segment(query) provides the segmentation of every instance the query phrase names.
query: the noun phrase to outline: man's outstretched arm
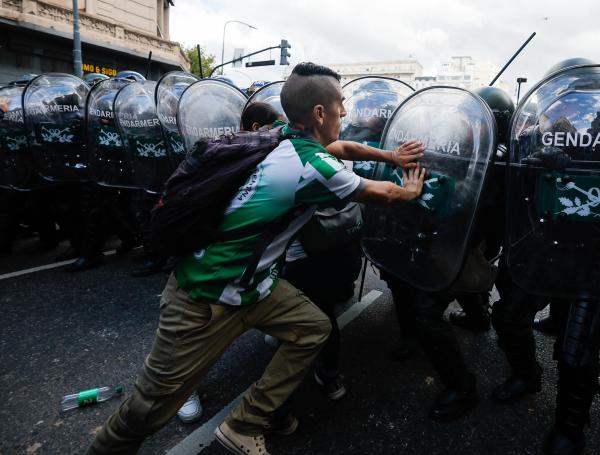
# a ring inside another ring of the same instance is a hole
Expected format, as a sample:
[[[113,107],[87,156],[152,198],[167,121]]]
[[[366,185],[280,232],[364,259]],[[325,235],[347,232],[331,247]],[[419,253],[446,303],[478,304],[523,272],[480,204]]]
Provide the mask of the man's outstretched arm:
[[[395,166],[406,168],[415,168],[419,159],[423,157],[424,149],[423,145],[419,142],[415,140],[407,141],[392,151],[388,151],[373,147],[353,141],[348,141],[338,140],[327,146],[326,148],[328,152],[339,159],[354,161],[377,161],[386,162]]]
[[[404,186],[400,186],[388,181],[379,181],[364,179],[362,187],[352,198],[356,202],[384,205],[392,204],[409,201],[418,198],[422,191],[426,170],[418,166],[414,168],[403,172],[403,180]]]

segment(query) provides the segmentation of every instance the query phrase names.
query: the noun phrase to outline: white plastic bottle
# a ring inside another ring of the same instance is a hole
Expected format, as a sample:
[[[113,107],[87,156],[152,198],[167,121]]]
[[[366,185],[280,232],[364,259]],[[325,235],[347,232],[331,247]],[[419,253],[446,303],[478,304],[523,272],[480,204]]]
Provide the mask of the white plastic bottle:
[[[78,393],[64,396],[61,401],[60,406],[61,413],[72,409],[106,401],[122,393],[123,389],[123,385],[117,385],[115,388],[107,387],[96,388],[82,391]]]

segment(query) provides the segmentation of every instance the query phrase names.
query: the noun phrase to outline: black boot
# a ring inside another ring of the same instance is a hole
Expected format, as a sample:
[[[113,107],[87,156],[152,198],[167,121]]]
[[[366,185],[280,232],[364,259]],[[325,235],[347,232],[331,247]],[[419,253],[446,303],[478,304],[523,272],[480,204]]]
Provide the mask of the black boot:
[[[449,314],[449,321],[454,325],[473,332],[480,332],[490,330],[489,296],[486,292],[481,294],[464,294],[457,297],[457,300],[463,309]]]
[[[98,254],[100,255],[93,256],[89,258],[85,257],[81,257],[72,263],[66,266],[65,269],[66,272],[77,272],[91,269],[99,266],[104,263],[104,258],[103,254]]]
[[[544,444],[544,454],[549,455],[576,455],[582,452],[585,446],[584,428],[590,421],[589,411],[597,388],[596,378],[598,373],[597,365],[582,367],[575,367],[559,360],[559,378],[556,402],[555,423],[553,428],[548,435]]]
[[[502,383],[494,388],[491,394],[491,400],[499,404],[508,404],[516,401],[528,394],[534,394],[541,391],[541,368],[538,366],[540,372],[538,376],[526,379],[515,376],[511,376]]]
[[[470,314],[462,310],[458,310],[449,314],[449,321],[454,325],[461,328],[474,332],[483,332],[489,330],[490,326],[490,322],[489,313],[486,318],[482,315],[476,315]]]
[[[166,264],[166,259],[151,259],[144,262],[141,266],[131,270],[130,275],[133,277],[142,277],[151,275],[163,271]]]
[[[540,318],[536,318],[533,323],[533,327],[537,330],[550,335],[556,335],[559,330],[559,323],[555,315],[555,311],[552,310],[553,305],[551,302],[548,313],[546,316]]]
[[[455,388],[447,388],[434,402],[429,412],[430,419],[440,422],[447,422],[455,420],[461,417],[474,408],[477,404],[479,400],[475,379],[473,375],[469,373],[462,379],[460,384]]]

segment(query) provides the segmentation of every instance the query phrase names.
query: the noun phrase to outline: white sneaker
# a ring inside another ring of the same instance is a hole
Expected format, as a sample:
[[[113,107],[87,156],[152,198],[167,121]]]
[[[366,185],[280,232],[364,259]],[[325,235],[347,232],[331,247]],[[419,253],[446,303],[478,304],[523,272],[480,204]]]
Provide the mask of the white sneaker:
[[[279,339],[270,335],[266,334],[264,338],[264,342],[269,346],[276,348],[277,348],[280,346],[281,342]]]
[[[194,391],[176,414],[183,423],[191,423],[196,421],[200,419],[202,415],[203,410],[198,393]]]

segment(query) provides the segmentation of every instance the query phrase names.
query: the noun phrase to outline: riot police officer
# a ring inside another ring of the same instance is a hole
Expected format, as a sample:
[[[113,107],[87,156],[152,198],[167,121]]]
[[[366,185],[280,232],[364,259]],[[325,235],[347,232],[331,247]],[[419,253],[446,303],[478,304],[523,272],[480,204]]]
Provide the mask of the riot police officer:
[[[554,425],[544,444],[545,454],[580,454],[585,446],[584,426],[590,421],[589,411],[598,387],[598,352],[600,348],[600,318],[597,255],[590,255],[597,247],[596,223],[589,223],[595,215],[597,184],[596,169],[598,161],[595,157],[600,141],[598,114],[600,110],[595,94],[600,84],[600,67],[585,59],[569,59],[554,66],[542,81],[537,84],[519,106],[512,123],[507,194],[508,207],[506,257],[505,273],[498,286],[501,296],[500,306],[494,305],[493,321],[515,374],[515,365],[529,371],[531,376],[508,380],[493,392],[498,401],[510,401],[526,393],[540,390],[540,369],[535,360],[535,349],[531,329],[536,309],[543,308],[550,299],[554,305],[553,314],[561,324],[554,351],[559,374]],[[501,311],[511,306],[515,311]],[[543,296],[535,299],[532,294]]]
[[[411,319],[404,327],[413,326],[415,335],[445,388],[430,406],[429,415],[433,420],[444,422],[458,419],[475,407],[479,400],[475,377],[465,362],[451,324],[443,319],[444,311],[455,298],[470,297],[488,292],[493,284],[493,270],[483,256],[483,246],[475,222],[496,142],[493,114],[480,98],[466,90],[450,87],[432,87],[416,93],[405,100],[388,121],[382,142],[386,149],[411,139],[419,139],[427,145],[422,164],[428,169],[423,195],[417,204],[386,210],[368,207],[366,216],[363,246],[369,259],[380,267],[382,277],[388,284],[401,317]],[[374,179],[396,179],[395,169],[378,165],[374,173]]]
[[[492,311],[492,322],[499,338],[499,343],[506,356],[512,372],[507,379],[492,391],[492,400],[501,403],[514,401],[527,393],[534,393],[541,390],[541,368],[535,358],[535,342],[530,322],[540,308],[540,300],[515,287],[512,283],[503,260],[501,260],[496,285],[501,298],[494,305]],[[513,101],[504,91],[494,87],[484,87],[474,91],[488,104],[494,114],[498,132],[498,147],[495,165],[492,170],[484,205],[480,215],[479,232],[486,245],[486,259],[491,259],[499,253],[504,237],[504,217],[506,200],[505,174],[509,136],[510,120],[515,108]]]

